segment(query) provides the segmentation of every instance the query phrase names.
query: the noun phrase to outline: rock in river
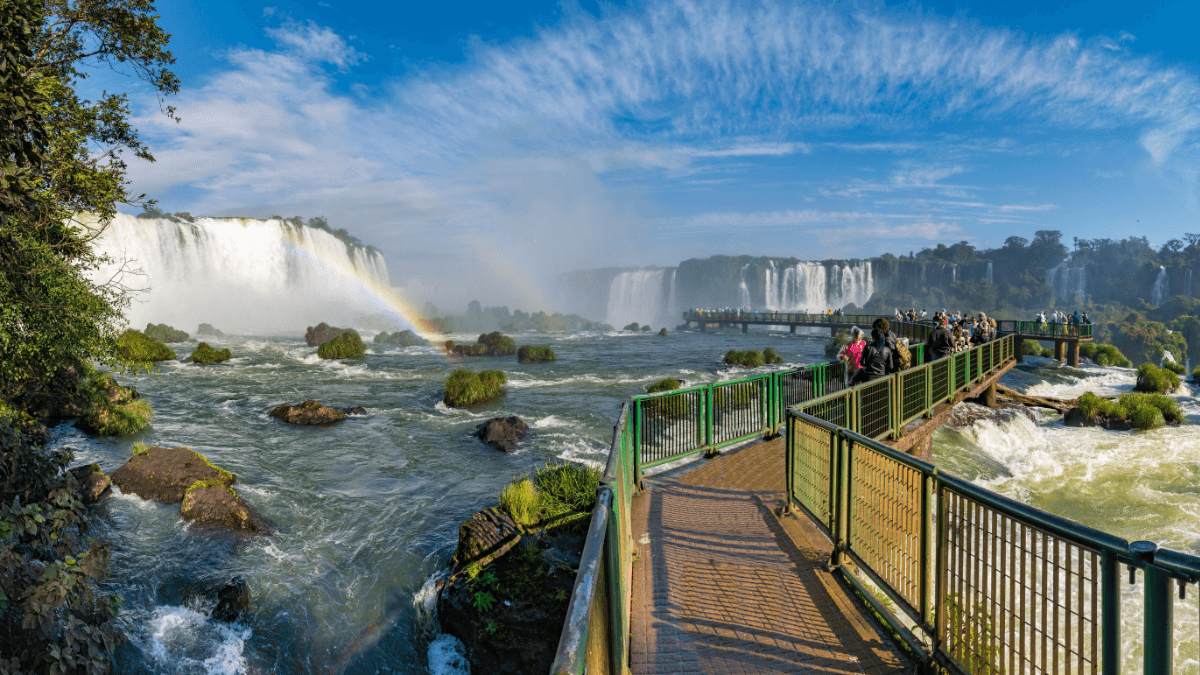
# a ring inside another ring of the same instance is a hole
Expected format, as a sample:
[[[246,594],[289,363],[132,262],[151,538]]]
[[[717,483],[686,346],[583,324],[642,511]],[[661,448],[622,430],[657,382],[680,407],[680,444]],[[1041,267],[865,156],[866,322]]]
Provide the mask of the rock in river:
[[[506,514],[495,508],[489,508],[475,514],[459,527],[459,542],[452,561],[456,568],[460,569],[474,563],[482,567],[506,552],[520,540],[521,536],[515,522]]]
[[[110,478],[104,474],[98,462],[69,469],[70,473],[75,477],[80,489],[80,501],[86,505],[97,502],[108,489],[110,484]]]
[[[518,417],[512,416],[505,418],[493,418],[479,425],[476,430],[476,435],[485,443],[498,450],[509,452],[515,450],[515,442],[521,439],[528,430],[528,426]]]
[[[135,449],[135,453],[126,464],[112,474],[111,479],[123,492],[135,494],[143,498],[169,504],[180,502],[189,488],[198,481],[205,481],[224,486],[236,484],[236,475],[214,466],[204,456],[185,447],[168,448],[151,447]]]
[[[285,404],[278,406],[270,412],[269,416],[277,418],[289,423],[311,425],[331,424],[346,419],[349,414],[363,415],[367,413],[363,407],[354,407],[343,409],[327,407],[314,400],[309,400],[302,404],[293,406]]]
[[[271,522],[247,504],[229,486],[213,481],[196,481],[186,490],[181,508],[181,516],[185,519],[242,530],[253,533],[269,534],[274,528]]]

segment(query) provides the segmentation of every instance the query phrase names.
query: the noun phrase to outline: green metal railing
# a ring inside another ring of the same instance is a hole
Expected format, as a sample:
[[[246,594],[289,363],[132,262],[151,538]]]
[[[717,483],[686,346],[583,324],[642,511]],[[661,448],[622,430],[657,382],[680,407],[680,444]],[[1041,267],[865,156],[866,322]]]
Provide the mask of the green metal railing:
[[[1145,675],[1166,675],[1172,672],[1174,583],[1182,599],[1187,585],[1200,581],[1200,558],[1164,549],[1149,542],[1130,542],[1020,503],[950,475],[929,464],[833,422],[793,408],[788,413],[785,469],[790,507],[800,508],[824,529],[832,541],[831,562],[925,664],[968,675],[1002,675],[1016,673],[1119,674],[1121,666],[1120,564],[1128,565],[1130,582],[1138,569],[1144,575],[1143,658]],[[900,617],[879,601],[868,584],[878,587],[898,609]]]
[[[843,325],[869,326],[879,316],[875,315],[830,315],[818,313],[766,312],[717,312],[710,310],[694,310],[683,313],[683,319],[690,322],[735,324],[744,323],[759,323],[784,325],[788,323],[838,326]],[[1065,324],[1041,323],[1034,321],[997,320],[998,333],[1018,333],[1031,337],[1092,339],[1093,335],[1093,324]],[[897,322],[896,326],[934,326],[930,320],[916,323]]]
[[[997,325],[999,331],[1003,333],[1019,333],[1025,336],[1036,338],[1042,336],[1049,338],[1058,337],[1089,339],[1093,338],[1093,324],[1058,324],[1048,323],[1044,324],[1034,321],[998,320]]]

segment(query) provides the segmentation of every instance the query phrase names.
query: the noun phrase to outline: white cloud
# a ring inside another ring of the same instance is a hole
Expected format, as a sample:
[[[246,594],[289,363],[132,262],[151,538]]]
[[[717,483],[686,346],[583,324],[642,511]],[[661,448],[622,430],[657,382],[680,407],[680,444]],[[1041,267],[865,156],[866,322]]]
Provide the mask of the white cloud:
[[[267,28],[266,33],[274,39],[278,44],[300,56],[302,59],[316,63],[327,63],[334,66],[341,72],[348,72],[351,67],[365,61],[369,58],[348,45],[344,39],[329,28],[317,26],[314,22],[296,22],[290,21],[278,28]]]

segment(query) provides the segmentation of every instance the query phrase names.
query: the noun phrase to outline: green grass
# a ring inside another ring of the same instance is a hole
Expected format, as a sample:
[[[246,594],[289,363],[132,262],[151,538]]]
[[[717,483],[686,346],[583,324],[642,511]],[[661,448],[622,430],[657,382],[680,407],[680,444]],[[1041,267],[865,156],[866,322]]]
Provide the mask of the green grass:
[[[156,324],[147,324],[144,334],[152,339],[164,342],[179,342],[187,340],[189,336],[187,333],[173,328],[165,324]]]
[[[769,365],[777,365],[783,363],[783,357],[776,353],[774,349],[769,347],[763,351],[764,362]]]
[[[516,354],[517,350],[516,345],[513,339],[498,332],[491,333],[480,335],[477,344],[484,345],[489,356],[510,356]]]
[[[84,417],[86,425],[98,435],[103,436],[131,436],[142,432],[149,428],[153,413],[151,406],[144,400],[138,399],[122,404],[107,404],[92,407]]]
[[[1186,367],[1182,364],[1172,361],[1167,361],[1162,364],[1163,368],[1172,372],[1178,375],[1186,375]]]
[[[681,382],[675,378],[665,378],[645,388],[648,393],[656,393],[675,390],[681,388]]]
[[[129,363],[148,363],[176,359],[175,352],[160,341],[151,338],[137,330],[128,329],[117,340],[117,356],[123,361]]]
[[[1159,428],[1167,424],[1182,424],[1185,420],[1183,412],[1175,399],[1165,395],[1134,392],[1123,393],[1117,400],[1108,399],[1097,396],[1091,392],[1086,392],[1077,400],[1077,406],[1086,417],[1090,418],[1097,415],[1110,419],[1128,419],[1133,427],[1140,430]]]
[[[381,344],[386,344],[397,345],[402,347],[421,346],[428,344],[427,341],[408,329],[390,334],[385,331],[378,334],[373,338],[373,342]]]
[[[763,353],[756,350],[741,351],[731,350],[724,355],[724,363],[731,365],[737,365],[749,368],[755,368],[764,365],[766,361]]]
[[[1024,339],[1022,353],[1027,356],[1036,356],[1050,358],[1054,357],[1052,349],[1043,348],[1037,340]]]
[[[1080,355],[1092,360],[1096,365],[1132,368],[1132,362],[1122,354],[1118,348],[1111,344],[1095,343],[1080,343]]]
[[[537,491],[539,507],[547,520],[553,520],[572,513],[583,513],[590,512],[594,506],[601,476],[600,469],[580,464],[553,459],[550,463],[537,470],[533,478],[533,484]]]
[[[455,407],[469,406],[495,398],[503,392],[503,386],[508,382],[505,373],[498,371],[484,371],[477,373],[467,370],[459,369],[452,372],[444,386],[444,400],[446,404]]]
[[[1178,388],[1181,383],[1177,374],[1169,370],[1154,365],[1146,362],[1137,368],[1140,385],[1150,393],[1163,394]]]
[[[192,363],[221,363],[230,360],[232,357],[231,351],[227,348],[219,350],[214,349],[205,342],[201,342],[189,358]]]
[[[526,473],[511,479],[509,484],[499,496],[499,508],[506,513],[522,528],[527,528],[537,522],[538,518],[539,505],[538,492]]]
[[[321,345],[318,349],[318,357],[325,359],[341,359],[356,358],[364,356],[366,352],[366,348],[357,332],[351,329]]]
[[[519,362],[533,362],[552,361],[557,360],[556,354],[550,347],[540,346],[527,346],[519,347],[517,354]]]

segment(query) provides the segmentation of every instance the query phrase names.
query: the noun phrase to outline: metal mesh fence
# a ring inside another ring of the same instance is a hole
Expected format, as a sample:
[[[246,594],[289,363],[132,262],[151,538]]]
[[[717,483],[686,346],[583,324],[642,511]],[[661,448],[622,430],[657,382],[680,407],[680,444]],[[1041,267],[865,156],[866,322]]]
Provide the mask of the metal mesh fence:
[[[779,374],[777,382],[781,405],[783,410],[816,398],[816,384],[815,380],[817,372],[815,368],[805,368],[798,370]]]
[[[831,468],[833,464],[833,433],[812,424],[793,418],[789,422],[788,438],[789,452],[794,460],[791,464],[792,476],[792,498],[799,502],[829,528],[831,524]]]
[[[931,372],[931,393],[932,401],[936,402],[946,398],[949,394],[951,385],[950,379],[951,369],[953,362],[951,358],[943,358],[933,362],[930,366]]]
[[[902,598],[907,601],[913,613],[920,613],[923,554],[921,544],[923,479],[920,471],[877,452],[867,446],[852,444],[850,519],[849,539],[851,550]]]
[[[906,422],[918,416],[924,412],[926,402],[928,367],[907,370],[900,375],[901,381],[901,414],[902,422]]]
[[[888,432],[891,427],[891,419],[890,380],[885,379],[865,384],[860,390],[859,417],[859,433],[871,438],[878,438]]]
[[[767,378],[758,378],[753,380],[714,385],[712,393],[713,417],[712,444],[717,445],[765,431],[766,426]]]
[[[799,409],[804,413],[839,426],[850,427],[851,420],[853,393],[848,392],[842,395],[824,398],[818,400],[814,402],[802,405]]]

